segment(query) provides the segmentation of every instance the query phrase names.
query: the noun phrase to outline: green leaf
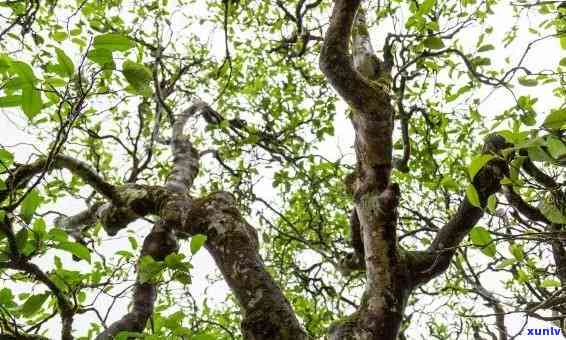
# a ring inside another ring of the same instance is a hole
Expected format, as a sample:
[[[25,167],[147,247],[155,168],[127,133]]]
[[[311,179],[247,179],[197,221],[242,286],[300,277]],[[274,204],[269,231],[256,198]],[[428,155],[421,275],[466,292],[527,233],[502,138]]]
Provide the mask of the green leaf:
[[[538,81],[536,79],[523,76],[525,77],[519,77],[518,80],[519,84],[520,84],[527,87],[531,87],[536,86],[538,85]]]
[[[136,250],[138,247],[138,243],[136,239],[134,237],[130,236],[129,235],[128,239],[133,250]]]
[[[456,181],[450,177],[446,176],[444,176],[440,184],[443,187],[447,190],[452,191],[458,191],[460,187]]]
[[[483,227],[479,226],[475,227],[471,230],[469,235],[472,242],[476,247],[481,248],[481,252],[490,257],[494,257],[496,253],[496,249],[495,244],[492,240],[490,232]]]
[[[532,161],[536,161],[553,162],[553,161],[552,157],[539,146],[535,146],[537,147],[531,147],[527,148],[527,152],[529,157]]]
[[[552,110],[550,114],[548,114],[544,121],[543,126],[548,129],[553,130],[559,130],[562,126],[566,125],[566,109],[562,109]]]
[[[566,67],[566,57],[565,57],[561,59],[559,63],[560,66]]]
[[[41,93],[31,85],[26,85],[22,87],[22,99],[21,106],[23,111],[30,120],[31,120],[41,111],[42,105]]]
[[[58,228],[54,228],[49,230],[48,235],[49,240],[50,240],[62,243],[67,241],[68,239],[68,234],[62,229]]]
[[[496,269],[500,269],[511,266],[517,262],[516,259],[503,259],[496,267]]]
[[[553,279],[546,279],[541,283],[541,287],[545,288],[560,287],[561,285],[560,281]]]
[[[523,260],[525,256],[523,248],[520,244],[513,243],[515,244],[510,244],[509,249],[510,253],[514,256],[516,260],[521,261]]]
[[[11,290],[8,288],[4,288],[0,290],[0,305],[9,305],[14,302],[14,297]]]
[[[487,202],[487,208],[488,208],[491,213],[492,211],[492,213],[496,211],[497,202],[497,198],[496,198],[495,194],[493,194],[489,196]]]
[[[0,108],[9,107],[13,107],[20,106],[22,102],[22,97],[18,95],[9,95],[11,96],[0,97]]]
[[[548,138],[547,139],[547,147],[548,151],[553,158],[555,159],[559,159],[563,156],[566,155],[566,144],[565,144],[559,139],[555,137],[550,137]]]
[[[542,213],[550,222],[558,224],[566,224],[566,217],[564,213],[557,207],[553,203],[550,198],[546,198],[540,203],[539,207]]]
[[[28,230],[24,227],[17,232],[15,236],[16,244],[19,250],[23,250],[28,240],[29,234]]]
[[[37,80],[31,67],[27,64],[23,62],[18,61],[12,63],[11,70],[19,76],[20,85],[22,92],[22,97],[21,106],[23,111],[30,120],[40,112],[42,105],[40,92],[35,87]]]
[[[478,172],[492,159],[494,158],[494,155],[483,154],[477,156],[473,158],[469,167],[468,166],[468,171],[470,175],[470,178],[473,179]]]
[[[55,41],[60,42],[64,41],[67,37],[68,36],[66,32],[61,31],[57,31],[52,34],[52,37]]]
[[[214,336],[204,333],[198,333],[200,334],[196,334],[191,337],[192,340],[213,340],[218,339],[216,338],[218,337]]]
[[[424,46],[430,49],[441,49],[445,47],[444,43],[442,39],[438,37],[429,37],[423,41]]]
[[[20,212],[22,218],[26,223],[30,222],[36,210],[39,206],[42,200],[42,199],[37,190],[33,189],[32,191],[28,193],[21,203]]]
[[[14,159],[14,157],[12,153],[5,149],[0,149],[0,171],[4,171],[8,169],[13,163]]]
[[[92,50],[87,54],[87,58],[91,60],[95,63],[99,65],[104,69],[115,69],[116,65],[113,59],[112,51],[108,49],[104,48],[97,48]]]
[[[473,184],[470,184],[467,189],[466,192],[466,196],[468,200],[472,205],[476,207],[481,208],[480,199],[479,201],[479,196],[476,189]]]
[[[436,0],[425,0],[420,6],[418,10],[417,15],[423,16],[422,15],[426,14],[432,9],[436,2]]]
[[[108,34],[103,34],[95,37],[94,39],[93,46],[97,49],[101,48],[102,49],[106,49],[110,51],[126,51],[134,47],[134,44],[128,37],[118,33],[106,33]]]
[[[17,61],[12,63],[11,71],[12,69],[21,79],[25,84],[33,85],[36,83],[37,79],[34,74],[32,68],[27,64],[23,62]]]
[[[528,282],[529,280],[529,275],[523,270],[519,268],[517,271],[517,280],[522,283]]]
[[[150,282],[154,282],[158,279],[161,272],[166,266],[165,262],[160,262],[156,261],[150,256],[146,256],[141,257],[139,264],[139,279],[140,283]]]
[[[489,58],[481,57],[477,57],[473,59],[472,62],[475,66],[486,66],[491,65],[491,59]]]
[[[123,67],[122,71],[125,77],[132,87],[137,90],[140,90],[148,86],[148,84],[152,79],[152,73],[149,68],[142,64],[137,63],[127,60],[123,63]]]
[[[207,235],[197,234],[191,238],[190,245],[190,249],[192,254],[196,254],[201,248],[204,244],[207,239]]]
[[[75,70],[75,67],[71,59],[66,55],[64,51],[58,48],[55,48],[55,49],[57,56],[57,60],[63,71],[66,76],[70,77],[74,74]]]
[[[520,170],[524,161],[529,157],[525,156],[517,156],[513,161],[512,160],[509,168],[510,170],[510,178],[512,182],[511,183],[514,181],[518,181],[519,179]],[[502,180],[502,184],[509,184],[507,183],[503,183],[503,181]]]
[[[89,249],[85,246],[79,243],[73,242],[62,242],[54,246],[58,249],[60,249],[69,252],[73,255],[90,263],[91,261],[91,255]]]
[[[179,271],[177,271],[173,273],[173,279],[174,279],[184,285],[187,285],[191,283],[192,281],[192,279],[190,275],[185,272]]]
[[[42,306],[48,297],[50,295],[46,294],[36,294],[38,295],[33,295],[28,298],[25,302],[21,308],[21,312],[24,317],[29,317],[35,314]]]
[[[494,50],[495,48],[494,46],[490,44],[488,44],[481,46],[477,51],[481,53],[482,52],[491,51],[489,50]]]

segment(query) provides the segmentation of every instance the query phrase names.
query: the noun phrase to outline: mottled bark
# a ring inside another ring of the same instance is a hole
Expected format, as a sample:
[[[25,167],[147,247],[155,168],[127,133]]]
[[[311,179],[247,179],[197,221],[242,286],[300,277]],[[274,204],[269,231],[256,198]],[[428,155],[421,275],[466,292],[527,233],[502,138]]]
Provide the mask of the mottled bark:
[[[357,160],[357,170],[353,186],[356,214],[358,218],[364,247],[366,275],[367,280],[365,292],[359,309],[347,319],[339,321],[329,329],[329,338],[334,339],[396,339],[402,319],[404,308],[410,289],[406,264],[398,249],[396,232],[397,220],[397,208],[400,194],[398,186],[389,180],[392,166],[392,137],[394,112],[388,90],[389,73],[374,52],[365,23],[364,13],[358,9],[360,1],[338,1],[334,3],[332,15],[320,56],[320,67],[331,84],[352,109],[352,121],[356,135],[355,144]],[[351,37],[353,41],[353,57],[349,55]]]
[[[296,318],[291,306],[280,289],[266,270],[259,254],[259,247],[257,235],[255,229],[244,220],[237,209],[233,196],[228,193],[220,192],[203,199],[196,200],[190,203],[185,200],[172,200],[165,205],[161,214],[170,224],[176,225],[178,231],[190,234],[204,234],[208,236],[205,246],[214,259],[224,278],[239,302],[243,318],[241,328],[245,339],[255,340],[264,339],[306,339],[307,337]]]

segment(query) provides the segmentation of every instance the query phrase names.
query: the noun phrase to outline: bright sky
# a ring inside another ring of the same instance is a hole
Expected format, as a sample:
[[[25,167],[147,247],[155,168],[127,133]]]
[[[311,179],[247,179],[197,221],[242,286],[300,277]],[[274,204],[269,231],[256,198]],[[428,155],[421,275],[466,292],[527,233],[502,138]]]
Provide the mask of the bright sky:
[[[26,119],[20,111],[11,109],[0,109],[0,145],[14,152],[18,162],[26,162],[31,154],[46,151],[45,146],[35,140],[33,128],[26,128]],[[194,258],[193,282],[190,289],[192,295],[201,299],[205,296],[216,303],[223,303],[227,287],[223,282],[210,286],[205,277],[214,272],[214,266],[210,257],[205,251],[201,251]],[[496,35],[489,42],[497,46],[497,53],[501,62],[507,55],[516,59],[529,41],[523,40],[509,48],[503,48],[500,43],[502,31],[515,23],[510,14],[510,10],[496,10],[497,13],[508,14],[491,17],[491,24],[495,29]],[[527,66],[531,65],[535,69],[553,69],[562,52],[555,38],[539,43],[526,61]],[[321,143],[320,152],[327,157],[333,160],[343,154],[353,155],[351,147],[353,143],[353,129],[336,129],[338,135]],[[505,90],[498,90],[490,94],[487,93],[480,109],[483,114],[493,116],[513,105],[513,100]],[[107,237],[100,251],[109,253],[114,249],[130,249],[127,230],[123,230],[115,238]],[[81,202],[70,199],[63,199],[56,206],[42,207],[43,210],[58,210],[70,215],[80,211],[85,207]],[[223,39],[222,32],[217,30],[210,34],[210,29],[195,27],[199,34],[207,35],[213,49],[218,56],[223,56]],[[552,107],[556,105],[556,100],[551,94],[548,88],[537,88],[536,95],[539,99],[540,119],[544,119],[544,106]],[[96,319],[93,313],[76,317],[75,330],[86,330],[90,322]],[[128,227],[139,237],[140,244],[144,238],[140,237],[149,231],[147,222],[136,222]],[[67,269],[87,268],[85,262],[74,262],[69,255],[57,252],[62,258]],[[344,113],[346,107],[342,104],[338,106],[335,126],[351,126]],[[522,318],[518,315],[507,316],[507,323],[512,333],[522,326]],[[127,309],[129,300],[123,300],[113,312],[110,322],[122,316]],[[265,181],[266,186],[255,188],[263,197],[275,198],[269,181]],[[54,251],[36,261],[43,269],[52,266]],[[462,37],[474,44],[480,31],[476,28],[462,33]],[[55,339],[59,337],[60,327],[57,319],[50,323],[49,336]],[[501,291],[501,283],[497,278],[483,282],[486,288]],[[97,306],[101,307],[104,314],[110,300],[103,298],[98,301]],[[374,46],[382,46],[382,39],[374,32]],[[530,327],[544,325],[544,323],[531,319]],[[19,292],[28,291],[29,287],[12,287]],[[414,334],[418,334],[419,324],[414,324],[411,328]],[[524,88],[524,92],[532,95],[532,88]],[[198,11],[205,12],[207,8],[201,7]],[[516,339],[530,339],[526,336],[521,336]],[[562,338],[549,336],[544,339]],[[185,254],[189,253],[185,242]],[[431,298],[431,306],[436,302]],[[43,287],[34,287],[40,291]]]

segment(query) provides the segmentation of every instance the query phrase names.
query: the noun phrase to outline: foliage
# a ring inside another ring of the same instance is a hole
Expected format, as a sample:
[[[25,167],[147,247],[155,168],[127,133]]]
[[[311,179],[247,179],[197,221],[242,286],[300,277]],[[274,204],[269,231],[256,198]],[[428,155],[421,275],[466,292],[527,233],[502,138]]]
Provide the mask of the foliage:
[[[207,101],[221,117],[201,114],[191,118],[188,135],[201,155],[201,169],[190,194],[198,198],[217,191],[233,192],[241,212],[258,231],[260,251],[269,271],[284,292],[309,335],[321,339],[332,322],[351,313],[359,303],[365,278],[361,272],[343,276],[338,270],[339,260],[351,251],[348,216],[353,204],[343,180],[356,167],[348,113],[318,68],[318,57],[333,1],[94,0],[0,1],[0,122],[16,121],[33,148],[13,143],[9,137],[0,136],[0,246],[0,333],[28,332],[53,337],[54,317],[67,310],[61,296],[72,302],[72,312],[88,319],[88,326],[75,327],[77,337],[92,339],[125,311],[133,280],[159,283],[158,303],[145,331],[134,336],[147,339],[188,338],[201,340],[239,338],[239,307],[228,291],[226,300],[211,293],[219,284],[215,273],[207,282],[211,288],[194,297],[197,268],[211,268],[212,259],[202,257],[208,236],[197,234],[181,244],[181,251],[160,261],[139,253],[149,227],[137,222],[110,239],[97,221],[78,231],[62,227],[57,220],[103,203],[105,198],[80,176],[53,166],[56,155],[67,155],[84,161],[108,183],[162,185],[171,173],[173,158],[168,144],[175,119],[195,97]],[[410,155],[407,172],[394,171],[393,178],[402,191],[398,232],[399,243],[408,250],[425,249],[464,199],[486,212],[484,218],[472,229],[446,273],[412,293],[402,331],[405,338],[472,338],[496,333],[493,314],[516,313],[525,318],[546,320],[553,312],[563,320],[565,305],[542,305],[566,286],[556,265],[564,256],[563,227],[566,222],[566,139],[566,59],[559,56],[566,48],[566,16],[564,2],[448,0],[400,1],[364,2],[373,39],[393,52],[392,97],[397,110],[394,155],[401,158],[406,144],[401,127],[406,120]],[[501,182],[505,189],[482,202],[473,178],[494,159],[510,161],[510,172]],[[15,187],[9,179],[36,159],[47,159],[47,165],[35,177]],[[483,138],[497,132],[508,144],[502,154],[482,153]],[[532,176],[530,164],[548,174],[551,185]],[[516,203],[522,202],[541,214],[533,220]],[[519,327],[508,327],[510,336],[522,331]],[[134,333],[122,333],[115,338],[126,339]]]

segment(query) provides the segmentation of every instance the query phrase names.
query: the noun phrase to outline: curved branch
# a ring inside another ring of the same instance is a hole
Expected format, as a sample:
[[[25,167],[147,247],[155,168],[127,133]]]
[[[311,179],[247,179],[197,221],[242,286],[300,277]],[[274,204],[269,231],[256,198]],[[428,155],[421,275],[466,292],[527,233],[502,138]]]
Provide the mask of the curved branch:
[[[378,109],[388,105],[388,98],[382,90],[374,86],[357,71],[353,67],[352,61],[349,55],[350,39],[354,17],[361,1],[359,0],[337,0],[335,2],[329,26],[326,33],[319,60],[319,67],[331,84],[340,95],[349,105],[352,108],[360,113],[374,116],[374,119],[388,119],[387,112],[382,112]]]
[[[235,206],[236,202],[230,193],[220,192],[203,199],[198,199],[191,202],[181,199],[167,201],[160,214],[166,221],[168,225],[173,225],[177,231],[193,235],[197,233],[207,235],[207,240],[205,245],[223,275],[224,279],[239,302],[243,317],[241,326],[244,339],[293,339],[302,340],[308,338],[300,325],[290,304],[266,269],[260,256],[257,234],[256,230],[244,220]]]
[[[154,306],[157,296],[157,283],[152,281],[143,282],[139,274],[134,287],[131,310],[127,313],[119,320],[115,322],[104,331],[97,336],[95,340],[110,340],[117,334],[122,331],[137,332],[142,332],[154,310]],[[150,256],[159,261],[163,261],[166,256],[178,250],[178,245],[170,226],[160,221],[154,227],[145,239],[143,244],[140,258],[144,256]]]
[[[456,213],[450,219],[438,232],[430,247],[424,252],[413,252],[412,260],[410,264],[415,286],[422,284],[443,273],[448,267],[459,245],[483,215],[483,209],[486,205],[489,196],[499,191],[501,187],[500,181],[508,174],[508,167],[506,161],[495,157],[490,161],[477,173],[472,182],[478,194],[481,208],[474,206],[465,196]],[[487,138],[484,148],[484,152],[496,152],[506,147],[505,139],[497,135],[492,135]]]
[[[32,276],[37,280],[46,285],[56,298],[60,310],[60,314],[62,321],[62,340],[73,340],[72,331],[73,318],[75,314],[75,310],[71,302],[67,298],[62,290],[57,287],[53,281],[36,265],[30,262],[26,259],[22,257],[17,257],[7,262],[0,262],[0,268],[7,268],[22,271]]]
[[[197,100],[190,107],[177,117],[173,127],[173,133],[171,141],[171,147],[173,155],[173,168],[166,183],[166,187],[172,191],[182,193],[188,193],[199,170],[199,153],[193,146],[188,135],[184,134],[183,130],[189,118],[199,111],[209,107],[204,101]]]
[[[71,157],[59,155],[54,157],[50,167],[48,168],[49,163],[47,159],[39,159],[32,163],[24,165],[17,166],[15,170],[10,171],[10,175],[6,181],[6,189],[0,191],[0,202],[7,198],[10,193],[26,186],[28,182],[32,177],[45,171],[50,171],[54,169],[66,169],[70,171],[75,175],[79,177],[101,194],[112,201],[118,202],[118,195],[115,187],[107,182],[93,169],[87,163]]]
[[[550,224],[550,221],[544,216],[540,210],[532,206],[523,200],[523,198],[515,191],[511,185],[503,185],[503,191],[507,199],[512,206],[520,213],[528,218],[533,221],[537,221],[542,222],[546,224]]]
[[[550,176],[545,173],[541,170],[527,157],[522,164],[522,168],[534,179],[541,185],[545,187],[545,188],[549,190],[553,190],[559,187],[559,184]],[[520,155],[525,156],[529,156],[525,150],[521,150]]]

